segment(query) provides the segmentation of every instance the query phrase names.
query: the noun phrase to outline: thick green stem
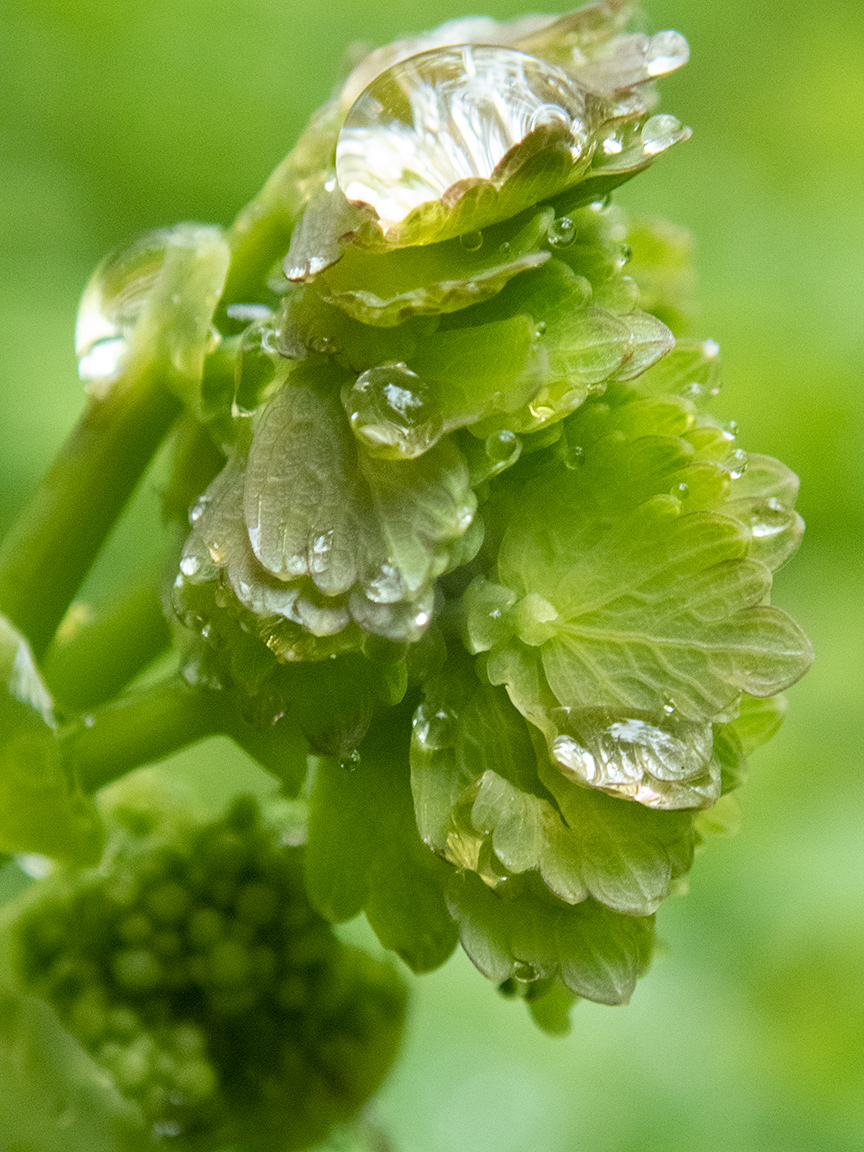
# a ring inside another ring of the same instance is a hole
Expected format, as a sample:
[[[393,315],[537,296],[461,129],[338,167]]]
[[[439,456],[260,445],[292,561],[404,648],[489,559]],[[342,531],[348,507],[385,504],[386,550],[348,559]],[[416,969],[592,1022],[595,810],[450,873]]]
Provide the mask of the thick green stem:
[[[188,507],[206,488],[224,462],[203,427],[188,414],[178,419],[171,437],[171,468],[162,495],[162,507],[167,529],[165,540],[153,541],[159,553],[131,585],[122,589],[111,601],[91,612],[88,605],[75,603],[57,632],[42,661],[42,672],[57,706],[73,711],[88,711],[117,695],[148,664],[170,645],[170,632],[163,610],[164,582],[172,567],[176,570],[177,557],[188,530]]]
[[[149,688],[120,698],[97,709],[83,720],[60,731],[60,743],[64,762],[86,792],[93,792],[137,767],[156,761],[204,737],[221,733],[226,726],[226,706],[220,693],[188,686],[179,676],[175,675]]]
[[[43,655],[103,543],[126,504],[155,451],[181,409],[179,400],[165,389],[159,377],[146,370],[108,391],[106,396],[92,399],[27,506],[23,510],[0,548],[0,608],[29,640],[38,658]]]
[[[163,612],[160,595],[164,564],[158,563],[97,613],[89,617],[86,605],[81,605],[80,617],[74,605],[48,650],[42,665],[43,675],[58,708],[85,712],[114,697],[148,664],[167,648],[170,641],[170,631]]]

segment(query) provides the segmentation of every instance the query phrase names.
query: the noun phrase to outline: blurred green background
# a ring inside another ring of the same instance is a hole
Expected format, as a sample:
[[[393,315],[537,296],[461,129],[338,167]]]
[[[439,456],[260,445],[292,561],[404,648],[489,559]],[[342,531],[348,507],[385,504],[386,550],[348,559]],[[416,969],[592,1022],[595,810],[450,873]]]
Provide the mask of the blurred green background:
[[[398,1152],[797,1152],[858,1152],[864,1145],[864,723],[864,594],[864,402],[861,389],[864,277],[864,9],[857,0],[755,4],[737,0],[650,0],[646,28],[677,27],[691,40],[691,65],[663,84],[663,106],[694,127],[694,137],[621,192],[620,201],[687,225],[695,235],[704,333],[721,343],[726,378],[716,414],[738,420],[742,445],[779,456],[800,473],[807,534],[801,554],[778,577],[776,599],[804,624],[818,652],[813,672],[792,692],[789,719],[771,746],[758,755],[743,799],[744,829],[736,838],[715,843],[693,870],[690,894],[660,910],[661,953],[628,1009],[579,1006],[570,1039],[553,1042],[535,1031],[520,1006],[502,1002],[462,956],[415,984],[415,1009],[404,1057],[377,1106]],[[77,299],[91,268],[106,250],[136,233],[182,219],[229,222],[296,138],[309,112],[326,98],[346,48],[359,39],[377,44],[467,12],[442,0],[316,0],[2,0],[0,27],[0,530],[6,526],[82,406],[71,342]],[[243,768],[240,754],[217,742],[183,755],[172,766],[188,775],[217,764],[226,775]],[[115,540],[107,568],[137,562],[135,527]],[[521,12],[520,0],[489,0],[487,12],[502,19]],[[141,494],[135,524],[155,513],[155,494]]]

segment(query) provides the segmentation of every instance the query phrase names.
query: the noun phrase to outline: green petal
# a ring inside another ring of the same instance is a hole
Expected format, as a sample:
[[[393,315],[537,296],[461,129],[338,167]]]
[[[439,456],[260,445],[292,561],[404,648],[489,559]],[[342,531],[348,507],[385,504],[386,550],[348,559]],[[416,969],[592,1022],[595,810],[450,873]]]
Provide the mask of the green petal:
[[[306,875],[310,898],[320,914],[337,923],[364,911],[384,946],[397,952],[417,972],[436,969],[450,954],[456,942],[456,930],[444,901],[444,887],[451,870],[423,844],[417,832],[410,790],[407,749],[394,744],[392,722],[381,724],[360,749],[360,760],[344,767],[336,760],[320,760],[310,802],[309,839],[306,854]]]
[[[359,247],[347,248],[340,260],[316,279],[316,287],[324,300],[341,308],[355,319],[372,325],[395,326],[414,315],[451,313],[495,296],[513,276],[547,262],[550,254],[542,249],[553,213],[550,208],[474,233],[437,243],[382,253],[368,252]]]
[[[462,945],[479,970],[498,983],[508,979],[534,979],[559,975],[568,988],[589,1000],[609,1005],[628,1003],[638,978],[648,969],[653,939],[653,920],[649,917],[623,916],[589,900],[570,906],[528,884],[514,895],[496,893],[471,872],[454,875],[447,892],[450,909],[458,924]]]

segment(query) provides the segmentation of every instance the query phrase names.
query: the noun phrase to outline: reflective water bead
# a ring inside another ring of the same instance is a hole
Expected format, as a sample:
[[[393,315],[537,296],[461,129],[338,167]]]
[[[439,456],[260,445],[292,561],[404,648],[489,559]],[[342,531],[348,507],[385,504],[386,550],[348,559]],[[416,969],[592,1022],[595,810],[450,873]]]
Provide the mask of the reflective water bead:
[[[666,74],[686,64],[689,59],[689,45],[682,34],[674,30],[663,30],[652,36],[646,54],[646,63],[649,76],[656,77]]]
[[[99,264],[84,291],[78,311],[75,333],[75,346],[80,376],[83,381],[96,386],[109,384],[119,376],[127,349],[128,336],[145,307],[149,296],[156,285],[170,239],[170,232],[160,231],[145,236],[129,249],[108,256]]]
[[[446,749],[454,743],[456,735],[456,715],[446,708],[435,709],[426,702],[418,706],[412,722],[413,738],[423,749],[432,751]]]
[[[684,128],[676,117],[669,114],[661,114],[651,117],[642,128],[641,135],[642,147],[647,155],[654,155],[666,150],[674,144],[690,136],[690,129]]]
[[[539,973],[535,966],[527,962],[521,961],[516,961],[513,966],[513,975],[515,979],[524,982],[533,982],[539,978]]]
[[[484,442],[485,453],[490,462],[496,466],[496,472],[502,470],[516,462],[521,452],[522,442],[515,433],[509,430],[503,429],[491,434]]]
[[[471,231],[461,235],[460,242],[463,248],[470,252],[478,251],[482,247],[483,241],[483,235],[481,231]]]
[[[551,246],[559,248],[564,247],[572,243],[576,233],[576,223],[568,216],[562,216],[554,220],[549,229],[549,241]]]
[[[453,184],[468,179],[489,179],[504,156],[536,128],[554,123],[566,126],[579,157],[587,145],[584,92],[558,66],[518,51],[499,47],[465,44],[432,49],[400,61],[377,76],[353,103],[340,132],[336,150],[336,178],[347,199],[371,204],[385,223],[400,223],[418,204],[439,199]]]
[[[566,448],[563,454],[564,465],[571,470],[575,470],[581,467],[584,461],[584,448],[579,445],[573,445]]]
[[[80,376],[94,395],[105,392],[120,375],[137,335],[143,337],[142,350],[147,357],[167,356],[180,375],[197,376],[204,355],[215,347],[219,337],[212,325],[212,312],[222,288],[229,255],[227,243],[219,228],[184,223],[172,229],[150,232],[122,251],[111,253],[97,266],[82,295],[76,322],[75,346]]]
[[[361,753],[356,749],[347,755],[340,758],[340,767],[347,771],[352,772],[358,768],[361,761]]]
[[[729,474],[732,479],[739,479],[746,471],[748,463],[748,454],[742,449],[735,449],[727,459],[727,465],[729,469]]]
[[[432,447],[442,434],[442,420],[431,404],[426,386],[416,373],[409,370],[404,363],[395,362],[378,366],[361,373],[343,398],[353,432],[370,454],[384,459],[409,459],[417,457]]]
[[[676,487],[675,491],[680,500],[688,497],[690,492],[689,485],[685,482],[681,482]]]

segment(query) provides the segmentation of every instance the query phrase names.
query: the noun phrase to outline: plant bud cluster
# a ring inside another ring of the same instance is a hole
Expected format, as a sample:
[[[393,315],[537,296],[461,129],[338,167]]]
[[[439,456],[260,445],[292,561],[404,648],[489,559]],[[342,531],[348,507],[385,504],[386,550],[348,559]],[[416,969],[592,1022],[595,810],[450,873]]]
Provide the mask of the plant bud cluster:
[[[245,1149],[301,1149],[318,1139],[335,1123],[352,1115],[379,1083],[395,1052],[401,1029],[405,993],[391,968],[341,944],[307,902],[302,883],[300,849],[282,847],[274,831],[263,823],[256,801],[243,797],[220,821],[196,826],[127,810],[127,827],[103,869],[63,873],[41,885],[18,920],[19,964],[23,986],[48,1000],[65,1026],[140,1110],[155,1136],[180,1137],[199,1148],[219,1147],[230,1140]]]

